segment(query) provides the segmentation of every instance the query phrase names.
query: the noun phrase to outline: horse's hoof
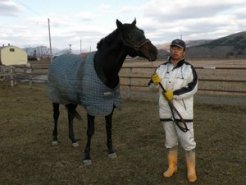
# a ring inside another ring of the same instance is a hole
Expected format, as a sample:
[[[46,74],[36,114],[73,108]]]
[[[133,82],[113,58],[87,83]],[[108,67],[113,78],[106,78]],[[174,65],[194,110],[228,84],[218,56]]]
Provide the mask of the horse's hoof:
[[[113,153],[108,154],[108,157],[111,159],[117,158],[117,154],[115,152]]]
[[[52,141],[52,143],[51,143],[53,146],[58,145],[58,141]]]
[[[74,142],[73,144],[72,142],[72,146],[76,148],[77,146],[78,148],[79,144],[78,142]]]
[[[88,166],[92,164],[92,161],[89,159],[85,159],[84,161],[83,159],[83,164],[86,166]]]

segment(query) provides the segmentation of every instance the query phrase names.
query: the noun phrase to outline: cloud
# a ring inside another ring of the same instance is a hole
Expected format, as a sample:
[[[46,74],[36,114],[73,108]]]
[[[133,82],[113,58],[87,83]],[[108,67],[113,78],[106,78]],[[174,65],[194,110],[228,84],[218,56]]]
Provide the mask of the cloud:
[[[167,1],[157,0],[153,0],[146,3],[143,8],[144,16],[149,19],[142,21],[145,21],[144,25],[150,30],[153,36],[153,40],[158,43],[160,43],[171,40],[176,37],[180,37],[182,35],[183,39],[214,39],[235,32],[241,31],[245,29],[245,19],[246,15],[245,4],[245,0],[238,0],[232,1],[228,0],[220,1],[209,0],[203,1],[199,0],[195,1],[185,0],[179,0]],[[157,31],[153,30],[157,28]]]
[[[79,19],[80,21],[81,19],[81,22],[87,21],[85,22],[89,21],[89,22],[93,20],[94,18],[94,14],[90,13],[92,12],[86,11],[82,11],[84,12],[80,12],[74,16]]]
[[[18,20],[14,17],[9,20],[0,19],[2,23],[0,30],[0,40],[4,43],[16,43],[21,46],[24,45],[34,45],[43,44],[48,46],[48,36],[47,19],[50,18],[52,42],[53,47],[61,48],[67,48],[70,43],[74,49],[80,48],[80,39],[84,48],[90,48],[95,49],[98,41],[116,29],[115,21],[118,19],[123,23],[131,23],[136,17],[137,21],[137,26],[145,31],[145,35],[155,44],[159,44],[169,42],[175,38],[181,37],[185,40],[208,39],[213,39],[237,32],[245,30],[246,26],[246,13],[245,0],[223,0],[223,2],[211,0],[199,0],[195,1],[185,0],[179,0],[165,1],[161,0],[129,1],[129,3],[123,3],[112,1],[101,4],[97,2],[96,7],[93,1],[86,4],[86,9],[84,2],[77,6],[75,11],[67,11],[66,13],[56,10],[51,7],[42,15],[31,11],[27,11],[26,7],[30,7],[29,10],[36,10],[36,8],[25,5],[21,6],[10,0],[1,0],[0,5],[0,10],[5,10],[4,16],[18,16]],[[73,6],[69,4],[69,10],[73,10]],[[60,5],[66,8],[65,1]],[[0,16],[4,12],[0,11]]]
[[[0,16],[14,16],[18,15],[21,11],[22,10],[21,6],[19,6],[14,2],[11,0],[1,0],[0,3]]]
[[[214,16],[228,10],[232,9],[236,7],[244,6],[245,2],[244,0],[236,0],[232,1],[228,0],[221,1],[207,0],[205,1],[197,0],[198,1],[182,0],[165,1],[159,0],[152,0],[152,1],[147,2],[145,7],[146,15],[158,20],[163,21],[170,21],[180,19],[198,18],[205,17],[209,17]]]

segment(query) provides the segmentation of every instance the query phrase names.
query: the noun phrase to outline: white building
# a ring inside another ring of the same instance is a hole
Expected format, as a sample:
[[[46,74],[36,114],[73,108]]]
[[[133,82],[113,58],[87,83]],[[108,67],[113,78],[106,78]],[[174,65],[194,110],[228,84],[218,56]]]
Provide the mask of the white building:
[[[23,50],[22,49],[15,46],[7,45],[9,46],[6,46],[0,47],[0,65],[10,66],[13,65],[26,65],[28,61],[27,53]]]

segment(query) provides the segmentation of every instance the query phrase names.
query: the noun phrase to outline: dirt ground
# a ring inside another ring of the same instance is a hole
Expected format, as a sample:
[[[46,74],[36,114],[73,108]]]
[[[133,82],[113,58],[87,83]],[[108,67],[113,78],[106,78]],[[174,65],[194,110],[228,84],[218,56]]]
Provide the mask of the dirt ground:
[[[51,146],[52,120],[52,108],[47,97],[47,90],[45,85],[35,85],[31,88],[27,85],[18,85],[12,88],[8,86],[0,86],[0,185],[7,185],[122,185],[184,185],[189,184],[186,179],[186,170],[183,150],[179,148],[179,156],[178,173],[170,179],[163,179],[162,172],[167,168],[166,152],[164,145],[164,133],[158,118],[158,107],[156,99],[152,101],[123,99],[122,109],[115,112],[113,119],[113,141],[118,157],[112,160],[107,157],[106,151],[104,118],[100,117],[96,118],[96,130],[92,142],[92,165],[88,167],[82,165],[81,161],[83,151],[86,141],[86,114],[84,108],[77,108],[83,118],[83,121],[75,121],[75,133],[80,143],[79,148],[73,148],[68,138],[67,119],[65,108],[61,107],[61,115],[59,123],[59,145]],[[197,165],[198,181],[194,184],[207,185],[244,185],[246,181],[245,175],[246,171],[246,123],[246,105],[205,103],[197,100],[195,106],[195,133],[197,144]]]

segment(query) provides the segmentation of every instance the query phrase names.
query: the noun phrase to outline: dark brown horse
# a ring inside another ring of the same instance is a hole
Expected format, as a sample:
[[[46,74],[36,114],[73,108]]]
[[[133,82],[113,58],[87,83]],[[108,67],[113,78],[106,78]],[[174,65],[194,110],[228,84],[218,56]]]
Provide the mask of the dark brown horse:
[[[112,117],[114,109],[118,107],[120,102],[119,85],[119,78],[118,74],[127,55],[133,57],[140,56],[152,61],[156,60],[157,56],[157,49],[145,36],[143,31],[136,26],[136,19],[130,24],[123,24],[118,20],[116,20],[117,29],[100,41],[97,46],[98,50],[94,53],[90,53],[87,57],[82,58],[78,55],[67,55],[56,57],[49,68],[49,73],[48,77],[49,81],[49,94],[50,98],[53,103],[53,114],[55,126],[53,132],[53,143],[57,143],[57,126],[59,114],[59,104],[64,104],[68,110],[69,130],[69,137],[74,145],[76,145],[77,141],[74,136],[73,127],[73,120],[75,116],[79,117],[76,111],[77,105],[82,105],[87,111],[87,119],[88,123],[87,134],[87,143],[84,152],[83,161],[85,165],[91,164],[90,150],[91,140],[94,130],[94,120],[95,116],[101,115],[105,116],[107,136],[107,144],[109,157],[116,157],[112,144],[112,134],[111,130],[112,124]],[[102,85],[104,89],[102,93],[100,91],[99,85]]]

